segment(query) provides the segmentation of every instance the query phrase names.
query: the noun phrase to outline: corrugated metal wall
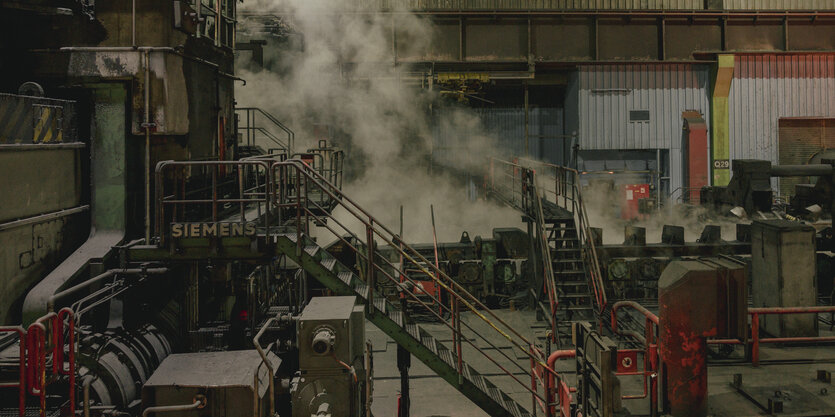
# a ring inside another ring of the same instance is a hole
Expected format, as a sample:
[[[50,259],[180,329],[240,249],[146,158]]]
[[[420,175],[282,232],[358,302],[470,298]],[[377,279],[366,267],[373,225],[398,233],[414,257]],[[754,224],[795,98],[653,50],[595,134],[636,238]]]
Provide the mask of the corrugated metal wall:
[[[778,159],[778,120],[783,117],[835,117],[835,55],[808,55],[762,56],[737,56],[734,77],[729,95],[730,139],[730,159],[765,159],[776,163]]]
[[[835,10],[835,1],[831,0],[723,0],[722,5],[724,9],[733,10]]]
[[[678,64],[673,65],[649,64],[645,65],[623,65],[581,66],[573,82],[577,84],[578,108],[577,122],[580,148],[586,150],[649,149],[669,149],[671,171],[670,189],[675,190],[682,185],[681,143],[682,139],[682,111],[693,110],[700,112],[709,122],[709,67],[702,65]],[[650,120],[646,122],[630,122],[630,112],[634,110],[648,111]],[[568,87],[570,93],[574,87]]]
[[[703,0],[355,0],[357,6],[365,9],[372,8],[387,10],[395,9],[424,10],[604,10],[609,9],[630,10],[695,10],[704,8]]]
[[[433,128],[433,162],[445,166],[462,166],[462,160],[474,156],[479,158],[491,155],[498,155],[506,158],[525,155],[525,113],[523,108],[514,107],[502,108],[486,108],[472,109],[479,119],[477,124],[468,127],[468,123],[460,123],[452,126],[436,118]],[[555,163],[563,163],[563,149],[567,149],[570,154],[571,138],[564,138],[564,121],[562,108],[530,108],[529,113],[529,127],[528,136],[529,150],[532,157]],[[496,149],[479,149],[491,145]]]
[[[411,10],[702,10],[706,8],[703,0],[354,0],[355,6],[363,9],[402,10],[406,9]],[[831,0],[721,0],[721,8],[732,10],[835,10],[835,2]]]

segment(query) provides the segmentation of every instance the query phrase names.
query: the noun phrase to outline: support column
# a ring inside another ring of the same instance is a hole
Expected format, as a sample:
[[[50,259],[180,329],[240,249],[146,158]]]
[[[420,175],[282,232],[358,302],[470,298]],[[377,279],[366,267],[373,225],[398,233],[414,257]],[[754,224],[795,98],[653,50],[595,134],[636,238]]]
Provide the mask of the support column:
[[[718,62],[713,85],[713,92],[711,104],[712,109],[711,114],[712,124],[711,128],[712,134],[712,155],[711,160],[712,186],[726,186],[730,181],[729,138],[730,131],[729,108],[729,93],[734,74],[735,57],[731,54],[718,56]]]

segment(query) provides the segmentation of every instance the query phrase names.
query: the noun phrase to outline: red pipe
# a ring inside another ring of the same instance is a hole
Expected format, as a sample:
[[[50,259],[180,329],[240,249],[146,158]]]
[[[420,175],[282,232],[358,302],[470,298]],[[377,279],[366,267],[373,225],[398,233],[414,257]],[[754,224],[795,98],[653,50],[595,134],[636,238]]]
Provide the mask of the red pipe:
[[[748,313],[753,315],[762,314],[793,314],[812,313],[835,312],[835,306],[813,306],[811,307],[772,307],[750,308],[748,309]]]
[[[13,326],[9,327],[0,327],[0,333],[6,333],[13,332],[18,334],[19,338],[19,353],[20,357],[19,362],[19,379],[17,383],[0,384],[0,387],[18,387],[19,391],[19,416],[22,417],[25,415],[26,379],[26,338],[27,336],[25,330],[19,326]]]
[[[548,370],[551,372],[548,372],[546,388],[546,406],[550,409],[550,404],[554,404],[554,399],[552,394],[555,386],[556,373],[554,369],[557,360],[576,357],[576,350],[558,350],[551,353],[547,360]]]
[[[752,317],[751,331],[752,333],[752,362],[753,366],[759,366],[759,347],[761,343],[809,342],[820,341],[830,341],[835,340],[835,337],[789,337],[760,339],[759,326],[759,316],[762,314],[797,314],[812,313],[835,312],[835,306],[814,306],[810,307],[777,307],[749,308],[748,312]]]

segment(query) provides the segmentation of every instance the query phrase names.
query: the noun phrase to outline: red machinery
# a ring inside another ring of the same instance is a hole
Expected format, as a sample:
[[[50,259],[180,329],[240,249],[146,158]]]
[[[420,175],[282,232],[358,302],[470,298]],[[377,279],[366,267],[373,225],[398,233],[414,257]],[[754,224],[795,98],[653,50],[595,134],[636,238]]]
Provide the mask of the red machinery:
[[[56,313],[52,312],[38,319],[25,330],[19,326],[0,328],[0,332],[12,332],[18,334],[20,355],[19,376],[18,382],[0,382],[0,388],[19,388],[19,416],[25,416],[26,395],[38,396],[40,416],[46,416],[46,388],[52,383],[64,376],[68,378],[69,387],[68,404],[68,415],[74,415],[75,411],[75,323],[73,311],[67,307]],[[51,370],[46,369],[51,362]]]
[[[651,198],[649,184],[631,184],[629,185],[622,185],[621,190],[622,199],[621,206],[621,218],[629,220],[642,217],[640,210],[640,200]]]
[[[747,332],[747,290],[745,266],[727,259],[714,258],[672,262],[664,271],[659,281],[659,341],[662,360],[666,367],[666,396],[669,402],[670,414],[679,417],[705,417],[708,411],[707,370],[707,338],[718,338],[722,337],[744,339]]]
[[[707,126],[703,117],[698,111],[686,111],[681,114],[685,122],[683,127],[685,134],[683,148],[685,171],[685,183],[683,195],[683,201],[695,203],[699,202],[700,191],[702,187],[709,185],[708,176],[709,161],[708,148],[708,137]],[[728,168],[726,161],[716,161],[716,168]]]

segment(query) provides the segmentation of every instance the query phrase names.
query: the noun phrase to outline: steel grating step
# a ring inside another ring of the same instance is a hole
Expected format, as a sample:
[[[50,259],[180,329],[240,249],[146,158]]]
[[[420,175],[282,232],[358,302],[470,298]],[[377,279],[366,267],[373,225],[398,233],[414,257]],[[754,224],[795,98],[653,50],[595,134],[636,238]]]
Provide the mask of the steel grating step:
[[[280,233],[275,236],[284,237],[288,239],[293,242],[297,242],[297,237],[298,237],[296,233]]]
[[[566,293],[564,292],[559,295],[559,297],[572,298],[578,298],[591,297],[592,295],[590,291],[586,291],[584,292],[580,292]]]
[[[304,249],[306,253],[307,253],[312,257],[314,257],[319,250],[320,249],[319,246],[313,245],[309,245],[311,246],[306,246]]]
[[[401,311],[397,310],[391,310],[388,314],[389,318],[393,321],[400,327],[404,327],[404,315]]]
[[[452,367],[456,367],[456,362],[454,357],[451,351],[447,349],[441,349],[439,354],[442,360],[450,366]]]
[[[368,299],[369,287],[365,283],[359,282],[354,285],[354,290],[363,301],[365,301]]]
[[[406,334],[423,345],[437,360],[430,362],[438,373],[457,370],[457,360],[454,352],[445,346],[431,334],[415,324],[406,324],[406,315],[382,296],[374,299],[372,308],[383,313],[402,330],[384,330],[392,337],[403,342],[403,338]],[[312,276],[319,279],[334,291],[342,291],[342,283],[351,287],[357,296],[367,303],[370,289],[368,285],[305,235],[301,235],[304,246],[304,256],[319,258],[317,263],[328,271],[315,268],[310,271]],[[462,362],[464,376],[472,387],[484,393],[476,396],[475,392],[464,394],[476,401],[484,402],[486,399],[483,395],[490,397],[491,403],[479,405],[485,407],[489,414],[494,415],[521,417],[531,417],[519,404],[467,364]],[[292,258],[297,259],[298,254],[287,245],[282,245],[283,251]],[[452,385],[463,392],[468,392],[456,384]],[[372,323],[376,320],[372,317]],[[404,346],[413,345],[409,343]]]
[[[419,341],[421,340],[420,333],[420,328],[415,324],[407,324],[406,327],[407,332],[411,335],[414,340]]]
[[[347,285],[351,285],[353,277],[354,274],[348,271],[338,272],[338,278]]]
[[[378,297],[374,299],[374,307],[378,310],[384,314],[386,314],[386,301],[384,297],[378,296]]]
[[[427,334],[422,334],[420,340],[422,345],[423,345],[429,349],[434,353],[437,355],[437,347],[435,344],[435,339],[431,336]]]
[[[326,258],[328,259],[324,259],[321,261],[321,265],[328,270],[333,271],[336,264],[336,259],[334,258]]]

